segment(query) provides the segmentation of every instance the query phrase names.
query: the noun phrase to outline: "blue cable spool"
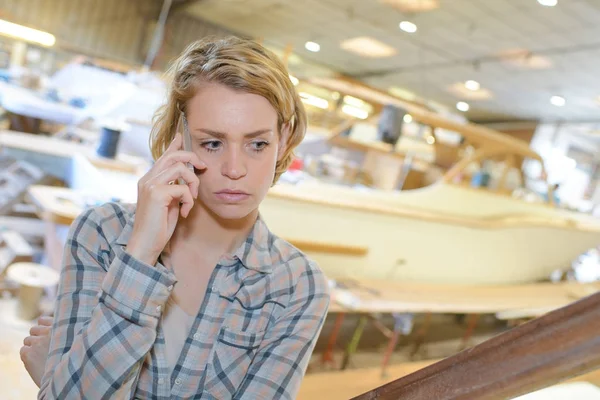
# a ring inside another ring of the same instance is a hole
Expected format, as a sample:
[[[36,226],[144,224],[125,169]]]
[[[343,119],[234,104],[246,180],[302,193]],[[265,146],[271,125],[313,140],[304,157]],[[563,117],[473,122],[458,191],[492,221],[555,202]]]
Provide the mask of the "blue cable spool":
[[[117,129],[104,126],[106,127],[102,127],[99,144],[96,152],[99,156],[107,158],[115,158],[120,137],[121,131]]]

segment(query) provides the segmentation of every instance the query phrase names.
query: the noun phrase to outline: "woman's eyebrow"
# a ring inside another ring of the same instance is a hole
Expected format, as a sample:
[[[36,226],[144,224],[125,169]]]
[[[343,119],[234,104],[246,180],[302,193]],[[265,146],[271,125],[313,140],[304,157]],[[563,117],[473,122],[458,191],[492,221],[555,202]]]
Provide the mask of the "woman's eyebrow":
[[[227,134],[223,132],[216,131],[204,128],[199,128],[195,130],[198,131],[208,134],[216,138],[222,139],[226,138]],[[272,129],[260,129],[255,131],[244,134],[245,139],[246,138],[253,138],[259,136],[263,134],[272,132]]]

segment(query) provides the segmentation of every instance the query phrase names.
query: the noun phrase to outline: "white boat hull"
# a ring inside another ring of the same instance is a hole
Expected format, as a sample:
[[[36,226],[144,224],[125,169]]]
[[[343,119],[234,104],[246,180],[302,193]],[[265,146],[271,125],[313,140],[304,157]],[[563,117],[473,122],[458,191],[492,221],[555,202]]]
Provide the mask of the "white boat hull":
[[[387,195],[352,192],[345,188],[309,187],[290,187],[283,185],[274,189],[261,206],[261,214],[273,232],[281,237],[367,247],[369,252],[364,256],[351,256],[320,253],[308,253],[321,267],[329,277],[353,276],[359,278],[445,283],[492,284],[524,283],[548,278],[553,270],[567,268],[578,255],[600,243],[600,229],[582,229],[541,222],[567,218],[565,212],[537,204],[528,204],[516,199],[487,193],[482,195],[493,198],[478,198],[481,194],[469,189],[439,186],[416,193],[406,192],[407,203],[427,204],[427,199],[432,197],[446,209],[431,207],[415,211],[415,215],[409,215],[415,204],[402,206],[403,194]],[[357,205],[361,202],[365,207],[386,206],[389,213],[362,209]],[[455,221],[448,218],[454,208],[464,208],[463,212]],[[483,203],[484,212],[467,203]],[[456,201],[455,195],[468,197],[464,202]],[[419,218],[418,213],[429,212],[427,218]],[[472,223],[461,223],[460,218],[464,218]],[[502,214],[513,218],[501,218]],[[500,203],[493,204],[495,197]]]

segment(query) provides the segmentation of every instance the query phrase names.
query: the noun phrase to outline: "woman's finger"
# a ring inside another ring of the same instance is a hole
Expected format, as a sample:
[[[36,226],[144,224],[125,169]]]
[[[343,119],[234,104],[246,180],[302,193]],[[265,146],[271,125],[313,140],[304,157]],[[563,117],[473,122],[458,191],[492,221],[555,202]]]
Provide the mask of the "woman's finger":
[[[30,335],[33,336],[44,336],[48,335],[51,330],[51,326],[40,326],[39,325],[32,327],[30,330]]]
[[[174,151],[181,149],[183,144],[182,135],[178,132],[177,132],[174,137],[173,139],[163,154],[163,156]]]
[[[166,206],[170,206],[172,204],[181,204],[181,215],[186,218],[194,204],[194,200],[188,186],[182,185],[166,185],[156,185],[152,186],[150,193],[153,198]]]
[[[45,326],[52,326],[53,321],[53,317],[47,316],[40,316],[38,319],[38,325]]]
[[[165,170],[160,174],[148,182],[151,184],[169,184],[176,181],[181,178],[185,181],[191,192],[193,197],[196,198],[197,196],[199,185],[199,179],[194,173],[181,163],[177,163]]]
[[[169,166],[179,162],[184,163],[191,163],[195,168],[199,170],[203,170],[207,168],[206,164],[202,161],[199,158],[195,153],[186,151],[182,151],[178,150],[165,155],[163,159],[163,156],[156,164],[158,169],[163,169]]]

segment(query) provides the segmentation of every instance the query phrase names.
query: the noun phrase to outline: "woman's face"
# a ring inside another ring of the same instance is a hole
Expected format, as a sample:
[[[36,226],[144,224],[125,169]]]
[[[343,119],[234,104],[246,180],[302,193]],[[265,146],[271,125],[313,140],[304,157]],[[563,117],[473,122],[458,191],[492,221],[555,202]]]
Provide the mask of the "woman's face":
[[[256,210],[272,185],[278,155],[283,153],[279,135],[277,128],[277,112],[263,96],[233,90],[221,84],[207,84],[202,86],[187,105],[187,119],[192,142],[192,149],[208,167],[198,175],[200,181],[198,199],[208,209],[223,219],[242,219]]]

